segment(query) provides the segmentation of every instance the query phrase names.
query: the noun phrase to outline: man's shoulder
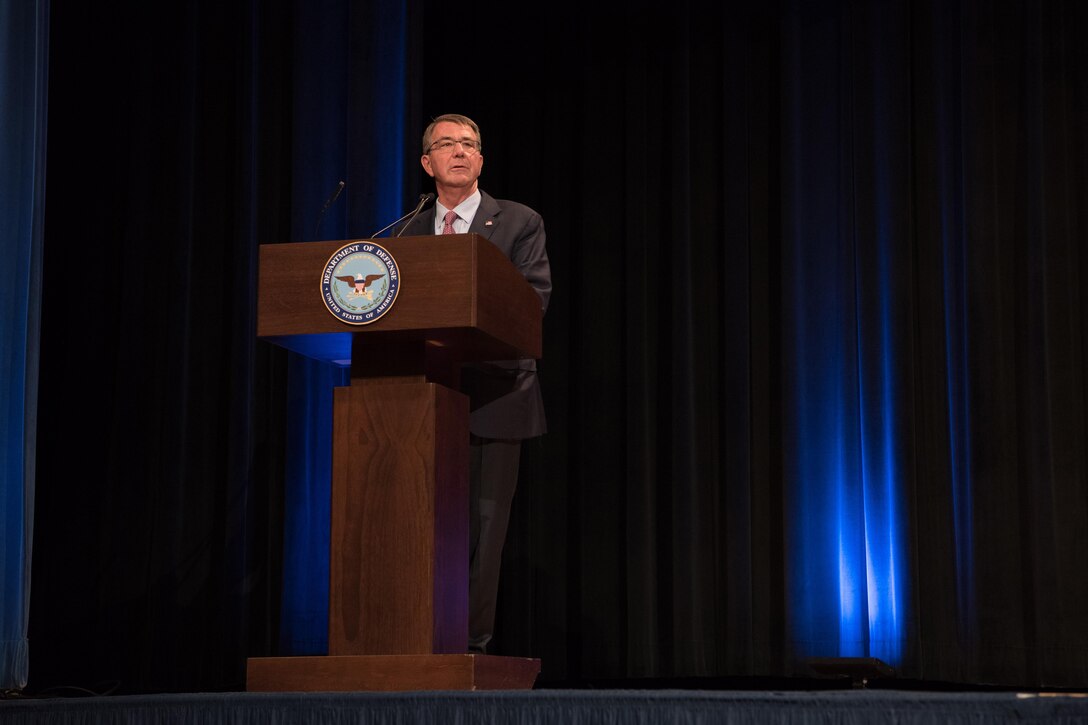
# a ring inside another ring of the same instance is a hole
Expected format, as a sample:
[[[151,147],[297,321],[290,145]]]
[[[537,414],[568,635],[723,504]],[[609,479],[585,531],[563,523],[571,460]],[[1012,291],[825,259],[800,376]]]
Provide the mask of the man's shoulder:
[[[520,202],[492,197],[481,189],[481,205],[480,209],[490,216],[500,212],[510,215],[519,216],[530,217],[539,215],[534,209]]]

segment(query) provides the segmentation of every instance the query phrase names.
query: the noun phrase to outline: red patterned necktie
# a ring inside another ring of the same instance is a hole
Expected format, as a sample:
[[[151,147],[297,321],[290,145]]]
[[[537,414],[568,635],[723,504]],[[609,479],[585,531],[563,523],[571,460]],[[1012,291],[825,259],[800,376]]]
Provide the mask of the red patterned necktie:
[[[458,219],[458,215],[454,211],[450,210],[444,215],[444,225],[442,230],[442,234],[454,234],[455,232],[453,225],[454,220]]]

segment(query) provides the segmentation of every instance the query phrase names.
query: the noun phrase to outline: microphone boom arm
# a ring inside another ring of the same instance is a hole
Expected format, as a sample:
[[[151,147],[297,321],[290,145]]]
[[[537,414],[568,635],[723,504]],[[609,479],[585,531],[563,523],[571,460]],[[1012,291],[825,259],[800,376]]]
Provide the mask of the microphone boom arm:
[[[380,230],[370,235],[369,239],[373,239],[400,223],[406,220],[410,221],[421,212],[425,205],[436,197],[434,193],[421,194],[419,201],[414,209]],[[404,229],[400,231],[403,233]]]

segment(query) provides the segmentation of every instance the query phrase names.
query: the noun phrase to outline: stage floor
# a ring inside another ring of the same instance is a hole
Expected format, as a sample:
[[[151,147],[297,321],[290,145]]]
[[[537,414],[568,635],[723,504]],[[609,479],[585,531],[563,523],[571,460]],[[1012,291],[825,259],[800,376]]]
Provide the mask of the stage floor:
[[[925,723],[1088,723],[1088,697],[1083,693],[980,692],[937,692],[858,689],[811,691],[609,690],[539,690],[530,691],[393,693],[223,693],[0,700],[0,723],[7,724],[188,723],[294,723],[318,725],[408,723],[443,723],[607,724],[611,725],[675,723],[689,725],[708,723]]]

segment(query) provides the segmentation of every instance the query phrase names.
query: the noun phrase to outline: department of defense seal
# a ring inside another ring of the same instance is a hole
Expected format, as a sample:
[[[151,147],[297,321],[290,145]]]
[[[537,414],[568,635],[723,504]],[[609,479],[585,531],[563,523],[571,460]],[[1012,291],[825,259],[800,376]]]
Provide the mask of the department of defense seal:
[[[395,302],[399,289],[399,270],[395,260],[385,248],[370,241],[357,241],[346,244],[333,253],[324,267],[320,281],[322,301],[331,314],[347,324],[364,325],[375,322],[387,313]]]

